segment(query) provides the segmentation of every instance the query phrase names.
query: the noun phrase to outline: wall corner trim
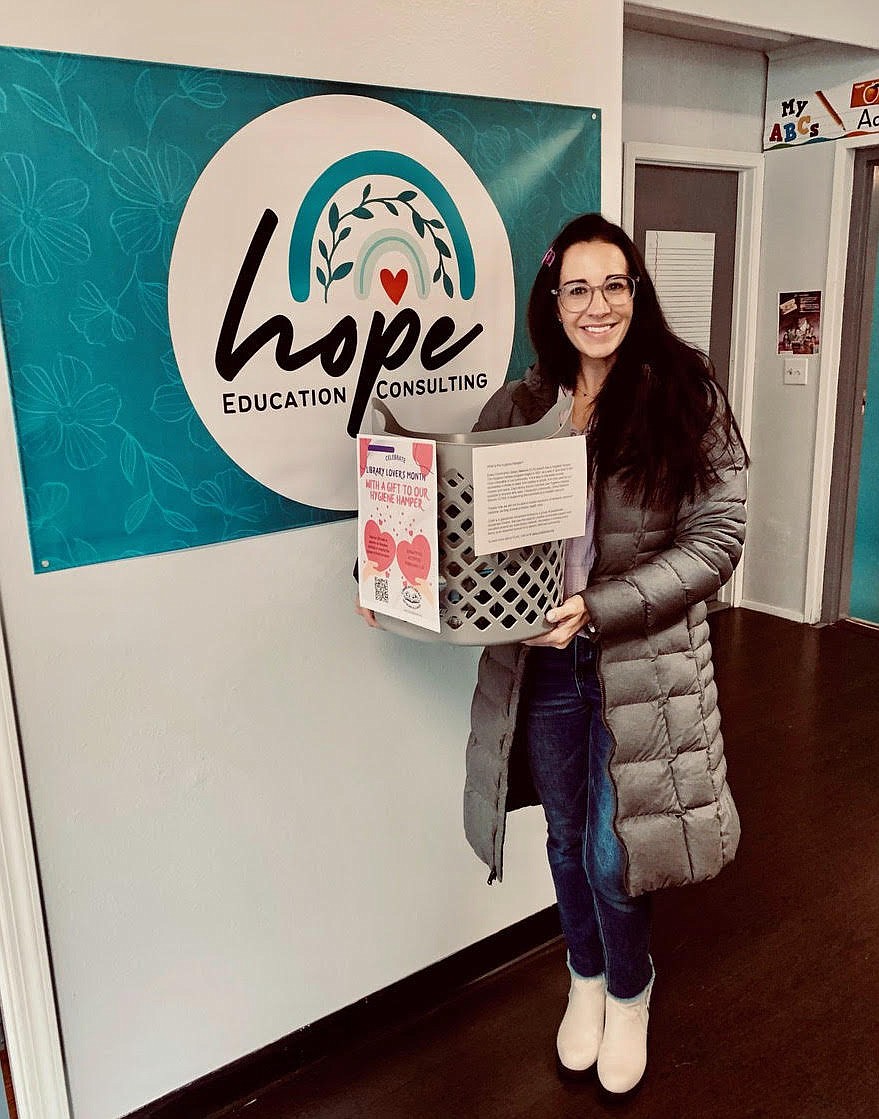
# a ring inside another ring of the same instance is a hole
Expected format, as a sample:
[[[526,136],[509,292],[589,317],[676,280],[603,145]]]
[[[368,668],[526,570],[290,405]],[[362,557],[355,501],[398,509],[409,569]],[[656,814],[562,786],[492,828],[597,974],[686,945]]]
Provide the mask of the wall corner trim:
[[[70,1110],[39,883],[6,648],[5,634],[0,624],[0,995],[14,1091],[19,1119],[70,1119]]]

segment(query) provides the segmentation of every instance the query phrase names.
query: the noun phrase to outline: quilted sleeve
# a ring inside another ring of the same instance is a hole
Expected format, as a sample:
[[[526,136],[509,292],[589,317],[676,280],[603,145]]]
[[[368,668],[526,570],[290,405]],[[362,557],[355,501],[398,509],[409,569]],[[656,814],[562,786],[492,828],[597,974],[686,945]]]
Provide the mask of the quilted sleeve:
[[[690,606],[711,596],[730,578],[742,552],[745,528],[746,473],[741,450],[729,454],[717,465],[718,479],[708,491],[681,505],[676,518],[673,542],[670,546],[627,572],[594,585],[581,592],[599,637],[625,638],[664,627],[683,617]]]
[[[472,429],[474,431],[493,431],[515,426],[514,405],[510,390],[510,385],[505,383],[492,395],[483,407],[477,420]]]

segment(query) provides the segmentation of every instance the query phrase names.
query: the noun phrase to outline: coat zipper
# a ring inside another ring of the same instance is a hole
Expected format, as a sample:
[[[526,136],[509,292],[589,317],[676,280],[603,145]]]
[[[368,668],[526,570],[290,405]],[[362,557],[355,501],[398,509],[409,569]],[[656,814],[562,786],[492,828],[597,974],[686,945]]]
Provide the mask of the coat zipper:
[[[622,839],[617,826],[619,807],[618,788],[611,771],[611,764],[618,748],[617,740],[607,721],[607,705],[605,685],[602,673],[602,648],[599,634],[596,650],[596,675],[599,685],[602,703],[601,713],[604,724],[613,742],[613,749],[607,763],[608,769],[608,778],[613,786],[615,805],[612,826],[625,858],[624,887],[627,893],[630,879],[629,871],[630,861],[628,849]],[[598,565],[601,553],[598,530],[601,512],[601,487],[596,484],[594,493],[595,509],[595,555],[593,563],[593,569]]]

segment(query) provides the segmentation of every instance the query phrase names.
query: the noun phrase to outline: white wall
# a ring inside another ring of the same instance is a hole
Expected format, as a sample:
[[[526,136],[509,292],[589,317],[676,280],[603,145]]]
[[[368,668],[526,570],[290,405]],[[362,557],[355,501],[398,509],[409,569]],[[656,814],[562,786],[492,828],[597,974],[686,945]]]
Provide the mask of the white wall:
[[[766,29],[838,43],[858,44],[863,47],[879,48],[879,24],[876,19],[874,0],[838,0],[834,3],[823,3],[818,0],[773,0],[772,4],[761,0],[658,0],[637,0],[638,7],[691,15],[761,29]]]
[[[352,615],[352,523],[298,530],[219,546],[35,577],[31,572],[6,376],[0,388],[0,581],[74,1110],[77,1119],[112,1119],[551,904],[539,812],[518,813],[511,821],[506,881],[492,890],[462,837],[460,799],[474,653],[411,643],[369,631]],[[606,210],[618,207],[622,13],[618,0],[521,0],[474,5],[468,0],[293,3],[288,0],[252,0],[247,4],[44,0],[3,13],[4,44],[590,105],[604,108]]]
[[[749,523],[743,599],[800,619],[803,615],[819,379],[819,357],[809,359],[809,384],[804,387],[782,385],[782,358],[777,355],[777,292],[784,290],[822,290],[825,286],[835,144],[828,142],[765,153],[764,210],[757,359],[751,450],[754,461],[750,478]],[[868,74],[879,66],[879,53],[827,45],[818,50],[800,51],[770,61],[767,91],[768,99],[810,93]]]
[[[3,44],[213,67],[450,92],[459,92],[602,107],[602,208],[609,217],[618,216],[620,207],[619,145],[620,141],[619,75],[622,28],[622,0],[581,0],[550,0],[537,6],[527,0],[487,0],[477,5],[465,0],[421,0],[416,4],[395,3],[391,0],[328,0],[316,5],[307,0],[255,0],[245,5],[219,4],[214,0],[97,3],[93,0],[35,0],[3,14],[0,40]]]
[[[623,141],[757,152],[761,151],[766,61],[762,52],[723,47],[630,30],[624,32],[623,69]]]

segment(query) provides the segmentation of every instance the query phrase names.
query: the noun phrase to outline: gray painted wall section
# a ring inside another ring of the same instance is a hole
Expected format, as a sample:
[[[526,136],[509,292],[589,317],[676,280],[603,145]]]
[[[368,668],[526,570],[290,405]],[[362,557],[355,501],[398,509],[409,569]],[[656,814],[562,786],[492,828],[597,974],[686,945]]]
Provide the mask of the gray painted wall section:
[[[782,291],[824,289],[826,281],[828,233],[831,212],[835,143],[825,142],[765,153],[764,209],[757,352],[751,450],[754,462],[751,473],[748,537],[743,599],[793,617],[803,617],[819,383],[819,357],[809,358],[809,383],[803,387],[782,385],[782,358],[777,355],[777,292]],[[879,53],[829,45],[770,61],[766,97],[807,93],[864,75],[879,64]]]

